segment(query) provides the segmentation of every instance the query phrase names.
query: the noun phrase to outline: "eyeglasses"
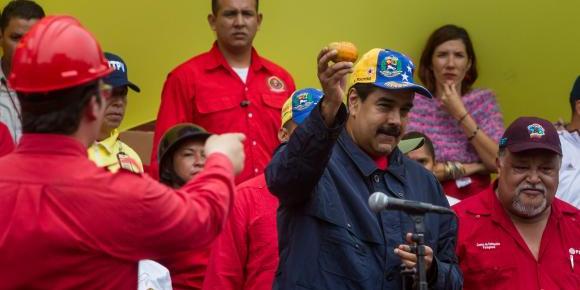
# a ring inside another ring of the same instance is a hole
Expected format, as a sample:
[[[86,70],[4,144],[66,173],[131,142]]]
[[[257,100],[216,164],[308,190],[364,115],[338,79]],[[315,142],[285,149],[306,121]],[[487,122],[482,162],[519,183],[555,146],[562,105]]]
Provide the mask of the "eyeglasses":
[[[112,86],[105,83],[101,80],[100,79],[98,86],[98,90],[100,97],[106,100],[110,99],[112,95],[113,88]]]

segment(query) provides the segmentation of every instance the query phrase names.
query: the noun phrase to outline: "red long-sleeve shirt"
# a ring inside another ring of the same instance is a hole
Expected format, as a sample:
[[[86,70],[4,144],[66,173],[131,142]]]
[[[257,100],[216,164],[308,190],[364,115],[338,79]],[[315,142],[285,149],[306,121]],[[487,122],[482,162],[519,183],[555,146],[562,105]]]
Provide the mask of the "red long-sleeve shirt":
[[[552,202],[550,215],[542,236],[537,261],[497,198],[492,185],[485,190],[476,195],[464,200],[453,207],[459,218],[457,253],[464,280],[464,288],[472,290],[482,289],[489,290],[511,289],[518,290],[575,290],[580,289],[580,211],[572,206],[556,198]]]
[[[203,290],[212,290],[216,289],[227,290],[241,289],[248,290],[271,290],[279,259],[278,252],[278,243],[276,225],[276,212],[278,205],[278,200],[267,189],[264,173],[239,185],[236,194],[233,211],[223,231],[213,245],[208,268],[204,282]]]
[[[0,287],[4,289],[135,289],[137,284],[137,262],[147,258],[156,260],[209,244],[219,234],[229,212],[234,191],[233,165],[223,154],[212,154],[208,157],[204,171],[177,192],[156,182],[147,176],[121,171],[113,175],[103,168],[99,168],[87,158],[86,148],[75,139],[61,135],[39,134],[25,134],[15,152],[0,159]],[[168,259],[168,267],[172,267],[172,261]]]
[[[280,119],[281,109],[285,101],[295,89],[293,80],[289,73],[277,65],[261,57],[252,48],[252,60],[248,72],[246,83],[235,73],[220,51],[215,42],[210,51],[196,56],[174,69],[168,76],[163,89],[160,106],[157,118],[153,149],[151,157],[151,175],[158,177],[157,149],[160,138],[169,128],[178,123],[188,122],[198,124],[211,133],[241,132],[247,136],[244,146],[246,155],[244,170],[236,178],[236,184],[262,173],[279,143],[277,133],[280,127]]]

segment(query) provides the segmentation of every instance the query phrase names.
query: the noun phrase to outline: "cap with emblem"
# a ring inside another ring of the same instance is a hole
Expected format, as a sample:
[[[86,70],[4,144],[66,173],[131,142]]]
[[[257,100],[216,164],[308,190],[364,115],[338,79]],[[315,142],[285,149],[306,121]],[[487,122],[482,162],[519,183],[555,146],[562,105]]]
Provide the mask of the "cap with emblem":
[[[128,71],[127,66],[123,59],[117,55],[109,52],[105,52],[104,55],[108,62],[109,67],[113,69],[112,73],[103,78],[104,82],[114,87],[127,86],[136,92],[140,92],[140,88],[136,85],[128,80]]]
[[[284,104],[282,108],[282,120],[281,124],[282,126],[291,119],[297,124],[301,124],[315,107],[323,96],[323,94],[320,90],[312,88],[303,88],[305,89],[296,90]]]
[[[432,98],[432,94],[427,89],[420,85],[415,83],[413,77],[415,66],[409,57],[397,51],[385,49],[375,48],[364,54],[354,67],[349,82],[349,88],[354,85],[360,83],[369,83],[381,88],[389,90],[412,90],[428,98]]]
[[[514,153],[535,149],[542,149],[549,150],[558,154],[562,155],[560,139],[556,130],[552,123],[544,119],[535,117],[521,117],[517,119],[507,128],[499,142],[499,148],[505,148]]]

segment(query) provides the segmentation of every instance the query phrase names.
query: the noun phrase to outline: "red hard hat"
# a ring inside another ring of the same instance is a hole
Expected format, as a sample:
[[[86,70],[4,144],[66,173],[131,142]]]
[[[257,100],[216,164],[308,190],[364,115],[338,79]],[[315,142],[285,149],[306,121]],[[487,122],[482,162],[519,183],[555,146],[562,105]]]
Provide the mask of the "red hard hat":
[[[75,18],[67,16],[50,16],[42,19],[22,38],[15,51],[12,61],[12,67],[9,79],[11,88],[18,92],[33,93],[40,93],[63,89],[76,86],[96,80],[108,74],[112,71],[108,64],[96,39]]]

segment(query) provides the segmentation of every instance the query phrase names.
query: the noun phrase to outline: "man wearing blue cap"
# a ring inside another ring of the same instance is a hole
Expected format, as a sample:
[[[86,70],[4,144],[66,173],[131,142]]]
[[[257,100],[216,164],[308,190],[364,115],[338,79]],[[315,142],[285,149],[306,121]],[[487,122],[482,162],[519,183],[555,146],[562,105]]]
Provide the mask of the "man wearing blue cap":
[[[104,83],[112,87],[112,96],[108,101],[103,122],[97,141],[88,149],[89,157],[92,160],[100,167],[106,167],[110,172],[115,172],[121,168],[132,172],[139,173],[143,173],[143,167],[142,162],[138,154],[131,148],[119,139],[119,133],[118,129],[124,117],[127,104],[127,97],[129,88],[135,92],[140,92],[140,88],[136,85],[128,80],[127,64],[118,56],[111,53],[105,52],[104,54],[113,72],[103,79]]]
[[[416,270],[417,257],[410,246],[414,222],[409,216],[400,211],[386,210],[376,213],[371,211],[368,201],[372,192],[382,192],[391,197],[430,203],[440,206],[449,207],[441,186],[433,175],[419,164],[405,157],[398,146],[408,120],[407,115],[412,106],[415,93],[431,98],[430,92],[413,81],[414,64],[402,53],[384,49],[374,49],[366,53],[355,66],[349,62],[328,63],[338,52],[327,48],[321,51],[318,58],[318,76],[324,92],[324,97],[303,124],[297,128],[287,144],[275,154],[265,173],[269,190],[277,196],[280,204],[277,218],[280,240],[280,261],[273,289],[366,289],[402,289],[403,283],[408,287],[413,283],[401,275],[401,265],[411,271]],[[462,276],[456,261],[455,251],[457,224],[452,216],[427,213],[424,221],[426,282],[429,289],[462,289]],[[349,90],[345,91],[346,76],[351,73]],[[348,113],[342,99],[346,94],[348,102]]]
[[[570,94],[570,103],[572,115],[570,123],[561,128],[558,132],[562,146],[563,155],[562,162],[560,169],[559,186],[556,196],[580,209],[580,164],[578,161],[580,157],[580,75],[576,80],[574,85]]]
[[[278,237],[276,227],[276,211],[278,207],[278,201],[268,190],[264,176],[263,173],[237,186],[233,210],[226,226],[214,244],[204,282],[204,290],[220,289],[271,290],[278,262]],[[281,126],[278,136],[280,142],[287,142],[289,137],[293,132],[306,118],[316,106],[322,97],[322,92],[313,88],[306,88],[295,91],[282,107],[281,120]]]

